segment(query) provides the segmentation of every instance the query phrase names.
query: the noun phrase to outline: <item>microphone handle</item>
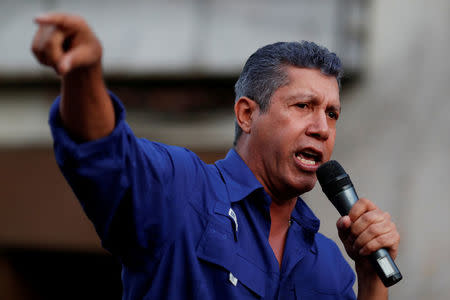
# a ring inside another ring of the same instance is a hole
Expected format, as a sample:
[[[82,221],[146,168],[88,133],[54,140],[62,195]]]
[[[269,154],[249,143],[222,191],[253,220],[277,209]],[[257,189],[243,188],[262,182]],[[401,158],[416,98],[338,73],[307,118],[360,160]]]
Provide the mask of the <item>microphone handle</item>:
[[[369,259],[374,267],[379,277],[382,281],[385,286],[388,287],[393,285],[402,279],[401,273],[386,249],[382,248],[374,252],[369,255]],[[353,185],[351,185],[329,199],[339,212],[341,216],[347,215],[354,204],[358,201],[359,197],[357,195]]]

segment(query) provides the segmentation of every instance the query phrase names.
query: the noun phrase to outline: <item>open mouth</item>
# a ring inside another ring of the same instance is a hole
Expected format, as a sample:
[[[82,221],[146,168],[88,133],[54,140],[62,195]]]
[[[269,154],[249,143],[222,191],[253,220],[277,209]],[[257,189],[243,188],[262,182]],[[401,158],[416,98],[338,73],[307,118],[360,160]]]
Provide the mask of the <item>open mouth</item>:
[[[314,166],[319,164],[322,158],[322,154],[318,152],[311,149],[305,149],[296,153],[296,158],[301,162],[306,165]]]

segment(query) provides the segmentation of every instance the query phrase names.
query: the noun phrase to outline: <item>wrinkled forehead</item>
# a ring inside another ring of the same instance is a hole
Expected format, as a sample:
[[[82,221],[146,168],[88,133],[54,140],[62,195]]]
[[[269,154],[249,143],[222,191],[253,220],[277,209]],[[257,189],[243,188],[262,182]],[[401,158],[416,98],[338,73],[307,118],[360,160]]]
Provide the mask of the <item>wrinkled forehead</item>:
[[[335,76],[322,73],[319,69],[306,68],[302,68],[290,66],[285,66],[286,79],[286,83],[275,91],[273,96],[282,92],[285,99],[294,99],[298,98],[307,100],[314,99],[318,99],[325,100],[335,106],[340,106],[340,91],[338,82]]]

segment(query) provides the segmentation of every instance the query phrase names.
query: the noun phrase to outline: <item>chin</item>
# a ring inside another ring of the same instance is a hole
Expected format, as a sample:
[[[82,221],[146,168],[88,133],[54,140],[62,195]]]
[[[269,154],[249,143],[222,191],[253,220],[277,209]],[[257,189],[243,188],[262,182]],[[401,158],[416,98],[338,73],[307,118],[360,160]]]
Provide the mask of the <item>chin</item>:
[[[295,185],[295,187],[298,193],[298,195],[300,195],[310,191],[314,188],[317,181],[316,177],[314,175],[314,178],[307,178],[305,181],[305,179]]]

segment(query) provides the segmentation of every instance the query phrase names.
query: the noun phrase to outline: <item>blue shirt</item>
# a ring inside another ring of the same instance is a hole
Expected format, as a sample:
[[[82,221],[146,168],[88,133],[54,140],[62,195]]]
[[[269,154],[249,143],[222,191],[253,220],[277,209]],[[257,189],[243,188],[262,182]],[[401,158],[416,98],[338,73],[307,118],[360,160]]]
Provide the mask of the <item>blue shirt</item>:
[[[116,113],[116,128],[109,136],[95,141],[78,144],[71,139],[63,128],[59,115],[59,98],[52,106],[49,121],[54,139],[54,149],[57,162],[90,219],[93,223],[104,247],[120,259],[122,263],[123,299],[356,299],[352,288],[355,278],[354,273],[344,259],[335,243],[318,232],[320,222],[300,197],[291,216],[292,221],[288,231],[281,269],[268,241],[271,223],[269,210],[271,198],[235,150],[230,150],[226,158],[210,165],[206,164],[189,150],[136,138],[124,120],[125,113],[122,105],[116,97],[111,94]]]

